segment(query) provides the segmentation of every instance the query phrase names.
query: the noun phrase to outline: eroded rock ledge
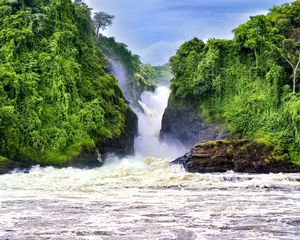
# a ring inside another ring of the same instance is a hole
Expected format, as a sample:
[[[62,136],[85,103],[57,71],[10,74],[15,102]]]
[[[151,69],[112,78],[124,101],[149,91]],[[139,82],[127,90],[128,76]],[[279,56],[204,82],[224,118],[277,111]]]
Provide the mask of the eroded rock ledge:
[[[201,173],[214,172],[224,172],[232,170],[236,172],[247,173],[276,173],[285,172],[287,173],[300,172],[300,166],[296,165],[289,161],[287,157],[282,153],[274,150],[273,146],[267,143],[259,141],[243,140],[222,140],[218,141],[202,142],[195,145],[190,152],[172,162],[174,164],[183,164],[184,168],[189,172],[197,172]]]

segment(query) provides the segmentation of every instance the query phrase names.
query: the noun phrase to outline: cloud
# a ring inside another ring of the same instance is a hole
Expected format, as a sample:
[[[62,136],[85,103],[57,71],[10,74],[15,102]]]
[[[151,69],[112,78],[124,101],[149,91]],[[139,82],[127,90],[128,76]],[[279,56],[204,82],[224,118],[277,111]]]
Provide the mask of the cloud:
[[[115,37],[117,41],[126,43],[132,51],[140,55],[144,62],[153,64],[164,63],[172,55],[182,42],[190,39],[196,36],[204,40],[211,38],[222,38],[229,39],[233,36],[231,31],[240,24],[247,21],[251,15],[266,14],[273,5],[279,5],[287,1],[291,2],[291,0],[242,0],[183,0],[101,0],[85,0],[95,11],[104,11],[116,16],[114,24],[104,34]]]

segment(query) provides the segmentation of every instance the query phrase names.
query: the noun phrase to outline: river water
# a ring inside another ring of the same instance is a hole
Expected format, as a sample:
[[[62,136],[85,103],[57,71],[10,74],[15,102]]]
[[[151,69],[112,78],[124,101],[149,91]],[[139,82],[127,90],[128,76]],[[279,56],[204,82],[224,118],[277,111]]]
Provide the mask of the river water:
[[[188,174],[179,166],[170,166],[169,161],[186,150],[177,142],[160,143],[158,137],[162,113],[167,104],[168,88],[160,87],[153,93],[143,93],[141,104],[144,111],[138,110],[140,132],[135,145],[137,155],[121,159],[111,156],[103,168],[91,169],[75,169],[71,168],[61,169],[35,167],[27,174],[16,171],[10,174],[0,176],[0,239],[38,239],[59,239],[63,240],[84,239],[126,240],[135,239],[159,239],[163,240],[176,239],[184,240],[197,239],[300,239],[300,174],[277,174],[261,175],[239,174],[233,172],[210,174]]]

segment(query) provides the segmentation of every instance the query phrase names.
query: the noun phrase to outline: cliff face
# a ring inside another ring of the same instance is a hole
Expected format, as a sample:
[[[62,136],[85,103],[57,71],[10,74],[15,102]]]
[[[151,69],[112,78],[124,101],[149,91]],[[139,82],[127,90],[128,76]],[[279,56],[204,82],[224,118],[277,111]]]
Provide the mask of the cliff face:
[[[137,128],[138,124],[138,119],[135,113],[129,108],[126,112],[125,119],[125,126],[120,136],[110,139],[108,139],[103,142],[99,142],[96,148],[90,150],[85,148],[81,151],[80,155],[75,157],[71,159],[68,165],[73,167],[82,168],[88,167],[89,168],[102,166],[108,153],[114,153],[119,157],[123,157],[127,155],[131,155],[134,154],[134,139],[137,134],[138,130]]]
[[[223,125],[213,123],[209,124],[204,122],[197,108],[190,106],[186,104],[178,104],[174,102],[169,101],[168,106],[163,116],[162,123],[162,128],[160,134],[161,139],[168,138],[174,138],[180,140],[184,144],[189,147],[193,146],[196,142],[200,141],[204,141],[220,139],[224,139],[229,137],[228,133]]]

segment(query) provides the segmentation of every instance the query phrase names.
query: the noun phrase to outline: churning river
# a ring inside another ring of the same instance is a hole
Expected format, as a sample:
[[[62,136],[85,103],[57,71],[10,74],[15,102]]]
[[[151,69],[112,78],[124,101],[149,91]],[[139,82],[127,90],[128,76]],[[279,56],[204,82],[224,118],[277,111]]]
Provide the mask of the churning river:
[[[231,172],[217,174],[188,174],[179,166],[170,166],[168,162],[186,151],[178,142],[160,143],[158,138],[162,114],[166,106],[169,93],[168,87],[160,87],[153,93],[144,93],[140,104],[145,111],[138,111],[140,132],[135,144],[136,156],[121,159],[111,156],[104,167],[87,170],[69,168],[61,169],[35,167],[27,174],[15,171],[14,173],[0,176],[0,239],[33,239],[69,239],[113,239],[117,240],[144,239],[159,239],[163,240],[176,239],[184,240],[197,239],[300,239],[300,174],[277,174],[261,175],[239,174]]]

